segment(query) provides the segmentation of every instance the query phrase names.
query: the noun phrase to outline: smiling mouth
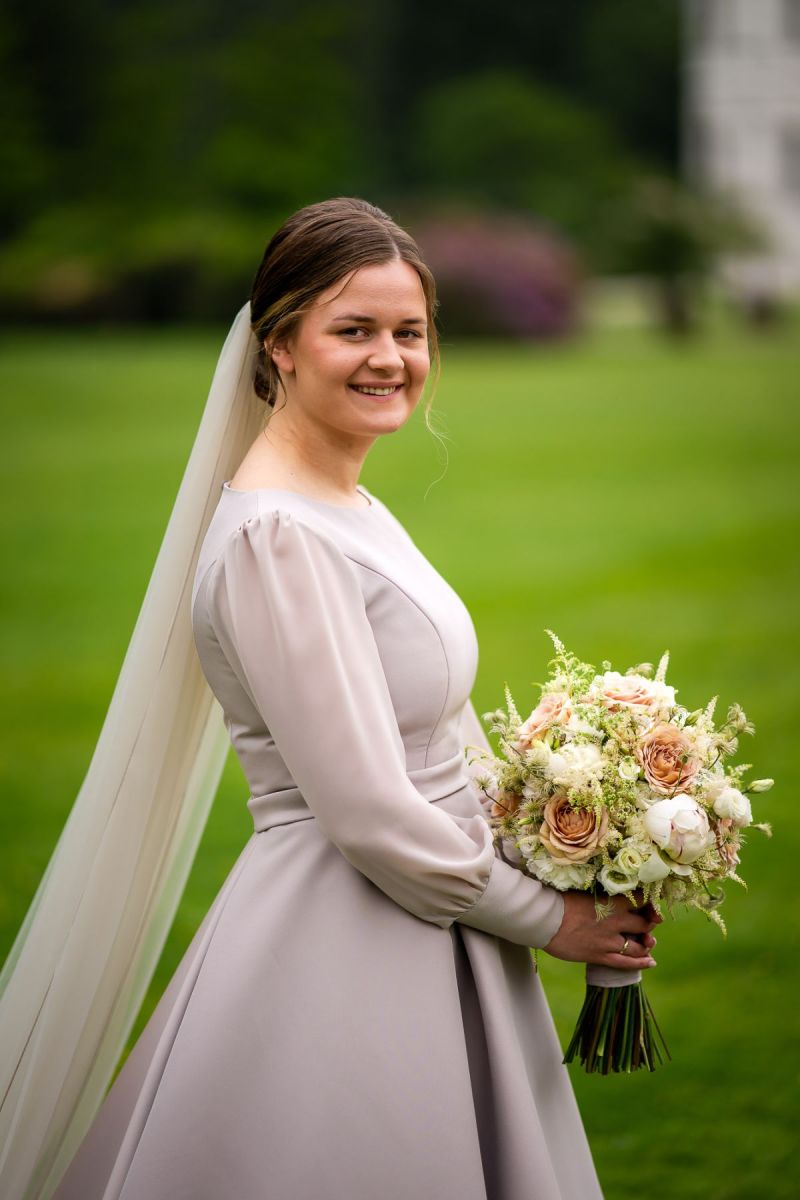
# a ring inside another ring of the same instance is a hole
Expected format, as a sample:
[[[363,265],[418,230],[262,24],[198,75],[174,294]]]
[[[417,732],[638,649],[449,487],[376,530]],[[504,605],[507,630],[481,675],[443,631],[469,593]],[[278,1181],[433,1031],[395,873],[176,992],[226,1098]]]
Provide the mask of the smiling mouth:
[[[380,397],[387,397],[399,391],[403,384],[393,384],[384,386],[374,385],[347,385],[352,389],[362,394]]]

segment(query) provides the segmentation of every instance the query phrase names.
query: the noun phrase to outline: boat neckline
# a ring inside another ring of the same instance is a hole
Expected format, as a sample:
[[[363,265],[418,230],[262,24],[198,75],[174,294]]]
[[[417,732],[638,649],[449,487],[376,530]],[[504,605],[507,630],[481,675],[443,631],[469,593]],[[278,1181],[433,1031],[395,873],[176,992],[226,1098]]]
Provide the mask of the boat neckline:
[[[233,489],[226,480],[222,485],[222,491],[233,496],[244,496],[268,493],[296,496],[305,501],[327,508],[331,508],[341,511],[368,513],[377,507],[375,498],[361,485],[356,485],[356,490],[368,500],[368,504],[364,506],[346,505],[325,501],[291,489],[272,487],[265,487],[250,489]]]

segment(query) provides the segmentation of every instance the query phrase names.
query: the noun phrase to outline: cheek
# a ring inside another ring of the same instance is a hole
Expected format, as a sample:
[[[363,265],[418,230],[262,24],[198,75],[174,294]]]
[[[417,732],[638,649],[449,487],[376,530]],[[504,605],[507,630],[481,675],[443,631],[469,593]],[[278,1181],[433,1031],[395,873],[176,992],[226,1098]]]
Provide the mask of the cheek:
[[[410,369],[415,378],[420,380],[424,380],[430,370],[431,365],[429,353],[426,348],[414,353],[407,361]]]

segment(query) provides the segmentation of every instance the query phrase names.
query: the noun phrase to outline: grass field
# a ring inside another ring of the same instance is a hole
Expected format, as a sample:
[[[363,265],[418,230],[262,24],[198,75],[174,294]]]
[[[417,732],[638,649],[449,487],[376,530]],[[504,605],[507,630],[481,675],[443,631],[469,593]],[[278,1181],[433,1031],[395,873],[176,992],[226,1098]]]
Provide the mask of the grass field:
[[[697,913],[663,925],[648,990],[673,1052],[673,1062],[653,1077],[573,1078],[607,1200],[700,1200],[797,1196],[793,1165],[798,1117],[798,907],[794,887],[800,838],[789,820],[797,790],[798,514],[799,332],[796,318],[787,329],[761,339],[717,321],[702,340],[677,349],[641,329],[608,330],[569,347],[447,346],[435,413],[447,436],[448,465],[418,411],[405,430],[375,446],[362,475],[467,603],[477,628],[481,654],[474,698],[479,713],[500,704],[506,679],[521,708],[532,705],[549,656],[548,626],[582,657],[623,667],[671,651],[671,681],[691,708],[718,692],[722,706],[739,699],[757,727],[742,756],[778,782],[757,809],[776,829],[771,842],[753,833],[742,863],[751,892],[729,891],[727,942]],[[191,445],[224,330],[181,332],[11,333],[3,337],[2,609],[0,659],[6,684],[0,696],[0,957],[8,949],[86,771]],[[184,897],[134,1036],[139,1030],[250,831],[244,780],[232,756]],[[568,1035],[582,996],[581,970],[541,956],[542,975],[562,1039]]]

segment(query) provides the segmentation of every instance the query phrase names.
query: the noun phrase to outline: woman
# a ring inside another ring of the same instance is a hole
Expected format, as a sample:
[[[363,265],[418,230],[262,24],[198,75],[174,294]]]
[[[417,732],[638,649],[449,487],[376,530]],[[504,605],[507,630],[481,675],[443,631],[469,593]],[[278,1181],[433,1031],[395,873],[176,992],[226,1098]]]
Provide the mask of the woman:
[[[378,209],[358,199],[336,199],[300,210],[271,239],[255,281],[249,311],[257,358],[244,357],[244,381],[274,410],[218,493],[193,574],[191,617],[196,650],[249,784],[254,830],[54,1193],[58,1200],[223,1200],[408,1200],[517,1200],[599,1196],[599,1185],[529,947],[541,947],[557,957],[635,970],[652,966],[653,920],[617,898],[612,916],[598,924],[590,897],[556,892],[511,867],[497,855],[464,747],[488,744],[469,698],[478,659],[470,614],[379,498],[357,482],[366,456],[378,436],[399,431],[418,405],[436,348],[434,282],[412,239]]]

